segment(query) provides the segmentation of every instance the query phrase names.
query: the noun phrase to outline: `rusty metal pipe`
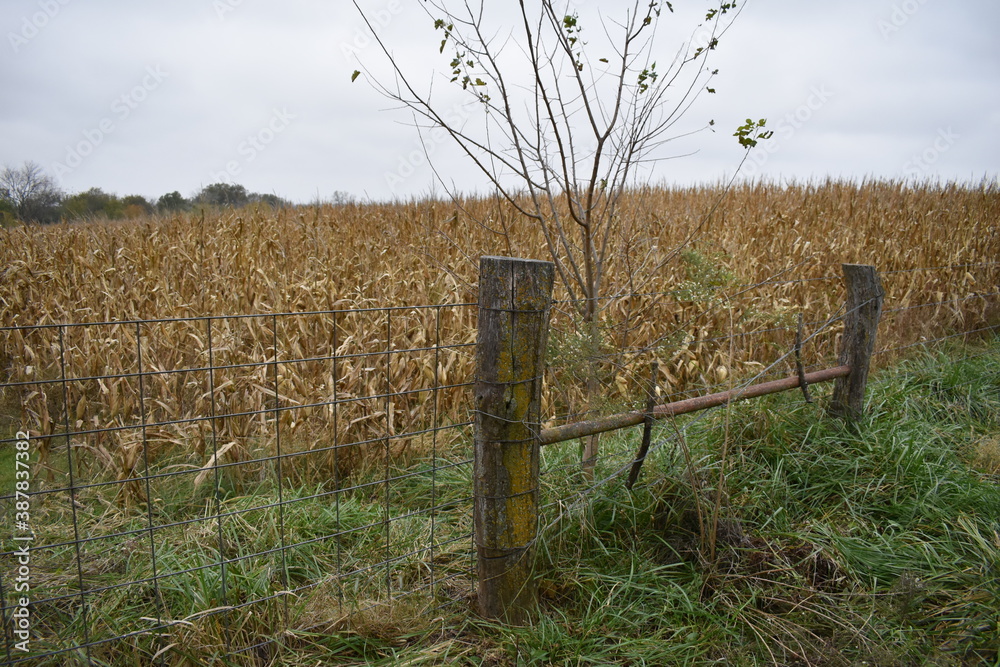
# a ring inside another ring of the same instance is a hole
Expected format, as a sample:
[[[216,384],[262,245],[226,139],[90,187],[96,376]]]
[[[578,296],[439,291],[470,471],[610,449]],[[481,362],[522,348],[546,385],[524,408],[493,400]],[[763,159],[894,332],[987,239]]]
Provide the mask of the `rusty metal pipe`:
[[[657,419],[689,413],[726,404],[728,402],[752,398],[796,388],[800,386],[800,380],[798,376],[788,378],[693,398],[656,406],[653,411],[653,417]],[[646,413],[642,411],[632,411],[595,420],[581,422],[542,430],[540,436],[540,445],[547,445],[637,425],[643,423]],[[849,375],[851,371],[851,367],[846,365],[805,374],[807,385],[831,381]]]

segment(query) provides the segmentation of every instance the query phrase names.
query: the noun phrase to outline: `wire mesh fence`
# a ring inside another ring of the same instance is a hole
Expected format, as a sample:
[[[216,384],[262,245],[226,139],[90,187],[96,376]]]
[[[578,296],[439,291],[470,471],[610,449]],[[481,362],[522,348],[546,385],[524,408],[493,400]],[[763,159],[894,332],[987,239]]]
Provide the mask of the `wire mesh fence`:
[[[372,604],[421,595],[440,603],[466,596],[471,575],[470,423],[467,410],[468,377],[463,371],[473,354],[474,309],[468,304],[3,328],[0,337],[6,381],[0,388],[4,409],[4,452],[25,451],[30,462],[19,476],[15,460],[7,467],[0,508],[15,542],[0,555],[0,582],[5,622],[3,664],[102,664],[111,656],[131,655],[139,662],[197,647],[197,655],[244,655],[256,661],[274,654],[272,642],[288,629],[328,625],[344,614]],[[31,618],[19,625],[21,597]],[[30,642],[16,631],[30,625]]]
[[[275,658],[286,630],[328,629],[355,610],[406,598],[435,605],[468,598],[474,579],[471,388],[474,384],[476,303],[420,307],[348,309],[297,313],[5,327],[0,330],[3,475],[0,507],[12,545],[0,554],[0,593],[5,621],[1,664],[100,664],[112,655],[163,663],[173,654],[246,657],[248,665]],[[616,294],[598,299],[594,326],[585,325],[586,301],[554,301],[542,401],[544,428],[644,407],[651,363],[658,362],[658,403],[722,391],[794,374],[798,360],[806,371],[835,366],[845,312],[838,268],[802,262],[755,284],[740,284],[722,268],[694,259],[686,281],[673,291]],[[988,262],[883,272],[886,297],[875,362],[885,365],[918,345],[995,333],[999,321],[1000,263]],[[564,518],[596,488],[622,477],[635,460],[636,437],[604,439],[590,476],[581,475],[580,450],[569,444],[542,449],[542,530]],[[713,416],[713,410],[657,427],[650,455],[678,458],[685,433]],[[18,635],[21,592],[30,594],[30,644]],[[931,288],[914,289],[906,277],[919,271],[931,274]]]

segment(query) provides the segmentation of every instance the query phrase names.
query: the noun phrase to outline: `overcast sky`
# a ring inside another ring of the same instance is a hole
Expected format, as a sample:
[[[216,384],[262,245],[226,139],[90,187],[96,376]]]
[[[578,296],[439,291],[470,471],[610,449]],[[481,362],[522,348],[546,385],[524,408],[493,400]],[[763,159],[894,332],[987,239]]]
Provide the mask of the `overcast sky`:
[[[0,164],[17,167],[27,160],[38,162],[69,193],[96,186],[120,195],[140,194],[153,198],[176,189],[188,197],[207,184],[224,180],[298,201],[332,197],[337,190],[365,199],[406,198],[436,192],[431,169],[414,158],[419,138],[408,115],[391,106],[361,79],[350,83],[358,59],[377,73],[384,64],[355,7],[346,0],[175,0],[169,2],[90,0],[0,0],[0,95]],[[750,0],[714,55],[716,95],[702,95],[678,130],[694,130],[715,119],[716,133],[702,133],[670,146],[676,154],[696,154],[660,163],[651,178],[667,183],[716,182],[732,174],[744,153],[731,134],[746,117],[767,118],[776,136],[744,165],[745,176],[804,180],[829,176],[977,180],[996,177],[1000,149],[1000,3],[996,0]],[[361,0],[385,39],[408,68],[428,81],[448,64],[436,49],[439,38],[415,0]],[[662,61],[668,63],[709,3],[704,0],[673,0],[678,11],[659,34]],[[437,170],[461,189],[485,191],[485,181],[448,146],[432,146]],[[595,11],[612,18],[625,3],[574,0],[583,24],[595,31]],[[501,34],[517,25],[495,26]]]

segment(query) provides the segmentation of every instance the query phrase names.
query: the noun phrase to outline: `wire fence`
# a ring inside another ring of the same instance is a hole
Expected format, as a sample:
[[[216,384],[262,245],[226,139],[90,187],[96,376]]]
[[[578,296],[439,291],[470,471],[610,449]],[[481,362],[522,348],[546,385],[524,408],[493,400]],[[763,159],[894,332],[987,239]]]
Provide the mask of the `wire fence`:
[[[4,409],[4,451],[30,453],[30,466],[7,465],[0,506],[14,541],[0,556],[5,638],[2,664],[100,664],[129,655],[138,663],[197,647],[198,656],[246,656],[251,663],[273,657],[275,640],[290,628],[329,627],[346,614],[377,603],[423,595],[439,602],[466,598],[471,580],[471,435],[465,397],[470,383],[463,371],[474,353],[472,304],[451,305],[2,328],[0,338],[7,381],[0,388]],[[19,598],[30,599],[29,618],[21,624]],[[16,631],[30,626],[30,642]]]
[[[842,307],[843,291],[841,276],[825,275],[788,279],[788,272],[810,274],[832,272],[839,268],[802,262],[755,284],[730,284],[721,275],[701,275],[671,292],[621,295],[599,299],[602,316],[595,346],[578,322],[584,301],[559,301],[553,317],[548,372],[547,426],[643,405],[649,364],[654,358],[660,365],[660,391],[674,400],[728,387],[734,377],[750,377],[794,346],[799,315],[804,316],[803,333],[810,341],[801,351],[806,369],[830,364],[836,356],[842,321],[828,319]],[[876,352],[879,363],[890,363],[897,352],[950,337],[970,336],[988,332],[1000,317],[1000,262],[981,262],[881,272],[886,298],[879,338],[886,342]],[[597,382],[602,402],[585,399],[586,382]],[[932,274],[918,287],[905,279],[916,272]],[[769,373],[775,375],[796,370],[788,361]],[[939,297],[916,303],[919,294]]]
[[[799,265],[792,270],[809,276],[790,280],[784,273],[753,284],[729,284],[704,276],[671,292],[641,295],[644,300],[637,305],[635,295],[622,295],[604,300],[602,312],[617,315],[603,318],[598,339],[608,340],[627,332],[634,335],[632,346],[606,349],[587,348],[587,334],[568,313],[584,302],[559,301],[551,335],[557,346],[547,368],[550,397],[547,427],[645,408],[651,361],[657,361],[657,404],[728,390],[742,391],[752,384],[794,375],[800,362],[805,372],[836,366],[844,318],[842,277],[830,275],[840,267]],[[949,341],[974,341],[989,338],[1000,328],[1000,262],[980,262],[880,272],[885,298],[873,365],[886,367],[903,355]],[[542,525],[537,539],[585,505],[593,492],[611,482],[623,482],[637,457],[638,430],[630,437],[602,437],[592,476],[581,474],[580,448],[567,444],[542,448]],[[683,469],[681,441],[726,408],[716,407],[668,424],[657,424],[648,456],[667,456],[666,468]],[[557,345],[575,337],[582,352],[574,359],[564,360]],[[914,273],[931,274],[921,290],[907,280]],[[566,476],[572,477],[578,485],[567,495]],[[597,384],[589,393],[598,399],[588,400],[587,382]],[[796,341],[800,336],[801,352],[796,356]]]
[[[476,575],[472,531],[472,399],[476,344],[476,303],[448,305],[30,326],[0,327],[3,470],[0,503],[9,548],[0,553],[0,586],[5,624],[0,664],[118,664],[124,655],[139,663],[166,664],[168,655],[235,656],[263,665],[279,654],[287,631],[332,630],[357,611],[393,601],[413,600],[415,606],[463,603],[471,597]],[[620,293],[600,300],[597,329],[580,326],[584,302],[557,300],[553,305],[542,407],[545,428],[643,407],[651,362],[658,362],[659,403],[736,388],[795,373],[797,337],[805,371],[835,366],[844,316],[842,285],[834,267],[800,263],[754,284],[739,284],[716,267],[700,267],[671,292]],[[875,361],[883,365],[921,345],[994,334],[1000,320],[1000,263],[985,262],[883,272],[886,298]],[[560,522],[602,485],[620,478],[635,460],[635,439],[611,438],[601,447],[593,478],[580,477],[579,455],[565,446],[542,449],[543,528]],[[715,413],[708,409],[673,429],[659,428],[650,453],[676,452],[678,439]],[[932,276],[919,291],[906,278],[920,271]],[[23,608],[28,609],[29,643],[20,634]]]

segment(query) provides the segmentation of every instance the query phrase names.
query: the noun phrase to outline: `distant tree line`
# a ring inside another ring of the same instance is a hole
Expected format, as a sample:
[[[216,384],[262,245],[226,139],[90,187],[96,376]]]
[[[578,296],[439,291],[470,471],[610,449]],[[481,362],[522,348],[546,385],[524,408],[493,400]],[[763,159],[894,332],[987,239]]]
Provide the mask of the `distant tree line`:
[[[27,162],[20,168],[5,167],[0,174],[0,220],[6,225],[17,221],[43,223],[84,218],[124,219],[157,213],[164,214],[187,211],[197,207],[225,207],[238,208],[254,204],[264,204],[273,208],[285,207],[291,204],[277,195],[248,192],[244,186],[230,183],[216,183],[206,186],[190,198],[186,198],[177,191],[165,194],[153,201],[141,195],[119,196],[96,187],[76,194],[65,194],[38,164]]]

